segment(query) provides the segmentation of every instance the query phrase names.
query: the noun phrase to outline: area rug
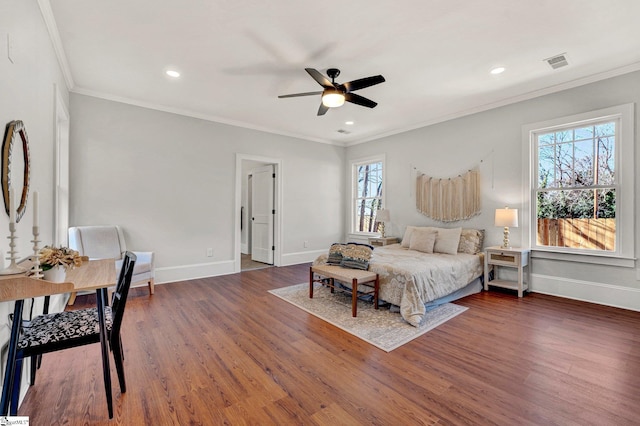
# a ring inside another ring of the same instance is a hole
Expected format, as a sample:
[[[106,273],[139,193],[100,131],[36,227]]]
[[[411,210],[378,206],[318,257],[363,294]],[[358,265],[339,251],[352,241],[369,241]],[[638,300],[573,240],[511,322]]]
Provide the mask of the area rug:
[[[332,294],[328,288],[318,283],[314,284],[314,298],[309,299],[309,283],[303,283],[287,287],[272,290],[268,292],[310,313],[387,352],[391,351],[420,336],[465,311],[468,308],[450,303],[443,304],[428,311],[419,327],[414,327],[403,320],[399,312],[394,312],[388,307],[381,307],[376,311],[371,302],[358,300],[357,318],[351,316],[351,295],[343,292],[336,292]]]

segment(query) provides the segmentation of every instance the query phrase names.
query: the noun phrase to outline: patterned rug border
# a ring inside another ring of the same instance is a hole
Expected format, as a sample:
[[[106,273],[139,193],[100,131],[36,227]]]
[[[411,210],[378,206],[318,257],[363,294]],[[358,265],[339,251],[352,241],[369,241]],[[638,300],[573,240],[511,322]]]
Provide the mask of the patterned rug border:
[[[358,301],[358,315],[355,319],[351,315],[351,295],[338,292],[331,295],[329,289],[319,284],[315,284],[313,300],[308,297],[308,282],[267,291],[275,296],[347,332],[384,351],[389,352],[415,339],[469,309],[452,303],[446,303],[428,311],[419,327],[414,327],[402,319],[400,313],[392,312],[387,308],[375,310],[370,302]],[[336,307],[335,312],[329,312],[336,318],[327,318],[327,312]]]

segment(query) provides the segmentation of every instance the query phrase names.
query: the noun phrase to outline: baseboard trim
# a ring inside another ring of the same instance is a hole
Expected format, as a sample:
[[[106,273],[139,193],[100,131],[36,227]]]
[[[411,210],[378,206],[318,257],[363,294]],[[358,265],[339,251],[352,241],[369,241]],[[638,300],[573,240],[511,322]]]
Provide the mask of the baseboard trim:
[[[577,300],[636,311],[640,311],[640,289],[586,281],[536,274],[532,274],[531,279],[531,291],[539,293],[562,297]]]
[[[299,264],[312,262],[319,256],[323,254],[328,253],[328,250],[322,250],[306,251],[302,252],[282,254],[282,262],[281,266],[287,266]]]
[[[232,259],[228,261],[224,261],[208,263],[158,268],[155,269],[155,284],[161,284],[171,282],[181,281],[231,274],[235,272],[234,267],[235,263]]]

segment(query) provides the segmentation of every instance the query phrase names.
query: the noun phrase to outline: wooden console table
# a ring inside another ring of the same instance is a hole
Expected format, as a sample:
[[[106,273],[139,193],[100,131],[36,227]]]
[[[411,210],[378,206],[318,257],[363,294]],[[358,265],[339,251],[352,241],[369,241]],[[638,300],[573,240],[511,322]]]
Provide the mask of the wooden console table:
[[[14,381],[21,379],[15,377],[15,366],[17,346],[19,339],[24,299],[81,291],[95,290],[98,310],[103,367],[108,405],[111,406],[112,397],[110,375],[108,340],[105,323],[104,308],[107,304],[106,298],[107,288],[116,285],[115,259],[103,259],[85,262],[82,266],[67,271],[67,282],[61,283],[54,283],[29,277],[23,274],[0,276],[0,302],[6,302],[15,301],[14,313],[6,367],[2,390],[2,397],[0,403],[0,415],[5,416],[9,414],[10,399]],[[25,262],[20,265],[28,268],[32,267],[30,262]],[[112,417],[113,413],[111,411],[108,416]]]

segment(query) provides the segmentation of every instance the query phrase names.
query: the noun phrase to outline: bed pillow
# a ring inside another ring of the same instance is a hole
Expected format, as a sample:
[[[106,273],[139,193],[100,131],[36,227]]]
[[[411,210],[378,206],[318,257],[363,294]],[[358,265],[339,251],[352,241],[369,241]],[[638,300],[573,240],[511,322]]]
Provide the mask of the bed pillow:
[[[368,270],[369,266],[369,262],[373,253],[373,246],[357,243],[348,243],[342,252],[342,260],[340,265],[343,267],[355,269]]]
[[[410,247],[410,243],[412,234],[415,229],[417,229],[417,227],[413,226],[407,226],[402,240],[401,243],[401,247],[408,248]]]
[[[342,261],[343,256],[343,252],[346,247],[346,244],[338,243],[333,243],[330,248],[327,263],[333,265],[340,265]]]
[[[437,235],[437,231],[433,229],[425,228],[417,228],[412,232],[409,247],[410,249],[426,253],[434,253],[434,247]]]
[[[462,228],[452,228],[448,229],[444,228],[437,228],[437,234],[434,248],[434,252],[438,253],[451,254],[457,254]]]
[[[472,254],[474,255],[479,253],[482,249],[485,232],[484,229],[462,229],[458,248],[457,252],[462,253]]]
[[[409,248],[410,246],[411,241],[411,237],[414,231],[417,230],[436,230],[439,228],[433,227],[427,227],[411,226],[407,226],[402,240],[401,242],[401,246],[405,248]]]

